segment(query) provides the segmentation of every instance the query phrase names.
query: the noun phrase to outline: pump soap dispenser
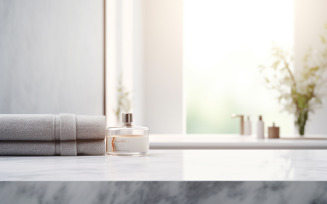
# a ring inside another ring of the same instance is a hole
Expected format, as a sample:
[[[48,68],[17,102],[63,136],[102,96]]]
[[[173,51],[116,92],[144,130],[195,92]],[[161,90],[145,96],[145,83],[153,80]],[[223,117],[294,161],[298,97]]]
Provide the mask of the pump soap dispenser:
[[[257,138],[260,139],[264,139],[264,123],[262,119],[262,117],[260,114],[259,119],[257,123]]]
[[[247,116],[247,119],[244,124],[244,129],[245,135],[252,135],[252,124],[249,116]]]

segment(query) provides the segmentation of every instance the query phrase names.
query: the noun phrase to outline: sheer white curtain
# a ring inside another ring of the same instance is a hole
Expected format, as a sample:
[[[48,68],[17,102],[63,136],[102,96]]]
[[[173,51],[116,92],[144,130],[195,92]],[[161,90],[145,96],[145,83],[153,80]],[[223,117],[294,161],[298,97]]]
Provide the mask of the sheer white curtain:
[[[183,77],[182,73],[183,67],[182,63],[183,59],[182,50],[182,0],[107,0],[107,113],[109,126],[115,125],[114,111],[117,107],[117,89],[118,80],[122,75],[122,82],[126,90],[131,93],[132,111],[134,113],[136,123],[144,125],[150,128],[151,133],[183,133]]]

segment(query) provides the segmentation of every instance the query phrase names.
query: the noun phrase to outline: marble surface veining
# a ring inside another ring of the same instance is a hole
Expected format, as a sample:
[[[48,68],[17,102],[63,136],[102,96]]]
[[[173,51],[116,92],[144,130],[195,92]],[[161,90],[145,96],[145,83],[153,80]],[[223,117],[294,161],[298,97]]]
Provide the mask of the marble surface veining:
[[[20,204],[49,203],[90,203],[94,204],[99,203],[109,203],[113,204],[128,203],[133,203],[151,204],[155,203],[164,204],[166,203],[191,204],[199,203],[204,204],[214,204],[219,203],[230,204],[234,203],[253,204],[274,204],[278,203],[299,204],[322,204],[327,203],[327,182],[265,182],[261,181],[257,182],[228,182],[0,182],[0,196],[2,204],[13,203]]]
[[[327,150],[151,150],[148,156],[143,157],[93,156],[63,157],[0,157],[0,181],[327,181]]]

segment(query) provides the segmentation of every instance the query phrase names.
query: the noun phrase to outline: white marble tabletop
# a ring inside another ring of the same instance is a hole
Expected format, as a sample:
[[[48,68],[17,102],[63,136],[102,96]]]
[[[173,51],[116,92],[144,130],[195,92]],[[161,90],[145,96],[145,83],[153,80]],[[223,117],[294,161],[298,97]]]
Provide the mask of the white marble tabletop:
[[[0,181],[163,181],[167,180],[172,181],[223,181],[228,180],[247,181],[251,180],[288,181],[296,180],[307,181],[327,181],[327,150],[150,150],[149,155],[144,157],[112,156],[88,156],[66,157],[62,156],[50,157],[12,157],[4,156],[0,157]]]

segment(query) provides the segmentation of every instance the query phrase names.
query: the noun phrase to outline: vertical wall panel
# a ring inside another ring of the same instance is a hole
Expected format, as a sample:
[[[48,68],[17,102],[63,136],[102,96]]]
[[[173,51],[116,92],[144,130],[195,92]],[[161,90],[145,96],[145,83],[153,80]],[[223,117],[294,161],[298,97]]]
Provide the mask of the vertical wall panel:
[[[54,113],[67,112],[79,114],[103,114],[103,0],[0,0],[0,113]]]
[[[182,0],[143,0],[143,16],[144,58],[144,94],[145,98],[144,103],[144,122],[150,129],[152,133],[162,133],[166,134],[179,133],[183,133],[183,46],[182,5]]]

